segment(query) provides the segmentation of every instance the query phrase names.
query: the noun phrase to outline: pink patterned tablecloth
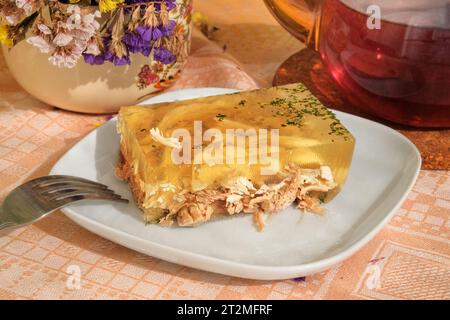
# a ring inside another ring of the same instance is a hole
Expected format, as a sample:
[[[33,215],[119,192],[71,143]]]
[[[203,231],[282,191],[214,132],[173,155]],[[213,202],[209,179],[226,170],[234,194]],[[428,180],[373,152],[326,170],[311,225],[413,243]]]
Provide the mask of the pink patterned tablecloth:
[[[303,279],[265,282],[239,279],[190,269],[143,255],[106,240],[83,229],[59,213],[30,226],[16,230],[0,238],[0,299],[100,299],[143,299],[147,298],[166,299],[184,298],[259,299],[450,299],[450,173],[443,171],[422,171],[417,183],[400,210],[384,229],[367,245],[351,258],[329,270]],[[277,66],[285,59],[300,48],[299,43],[280,28],[258,0],[240,1],[197,0],[196,6],[218,29],[212,41],[195,31],[191,56],[181,78],[172,89],[209,86],[248,89],[269,85]],[[57,159],[83,136],[106,121],[108,117],[77,114],[60,110],[41,103],[23,91],[10,75],[0,55],[0,199],[16,186],[33,177],[46,174]],[[79,288],[70,285],[71,266],[80,267],[81,281]],[[379,278],[378,285],[372,285],[374,277]]]

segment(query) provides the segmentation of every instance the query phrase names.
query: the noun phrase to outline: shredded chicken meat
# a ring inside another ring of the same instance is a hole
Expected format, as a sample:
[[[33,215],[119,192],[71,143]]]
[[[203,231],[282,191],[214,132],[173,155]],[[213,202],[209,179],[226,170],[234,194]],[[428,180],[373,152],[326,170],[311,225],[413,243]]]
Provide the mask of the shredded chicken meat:
[[[194,192],[186,190],[179,190],[174,186],[163,182],[158,186],[147,186],[136,180],[128,163],[122,158],[122,162],[115,173],[120,177],[128,180],[138,203],[143,210],[147,222],[169,226],[176,222],[180,226],[194,226],[208,221],[216,214],[223,214],[234,215],[240,213],[246,213],[253,214],[253,220],[258,229],[262,230],[265,226],[266,218],[272,214],[284,209],[295,202],[297,208],[316,213],[322,214],[324,210],[320,205],[320,198],[337,186],[333,179],[330,168],[323,166],[318,169],[302,169],[293,164],[289,165],[279,173],[279,181],[275,183],[256,186],[244,176],[235,177],[223,183],[220,187],[213,189],[205,189]]]

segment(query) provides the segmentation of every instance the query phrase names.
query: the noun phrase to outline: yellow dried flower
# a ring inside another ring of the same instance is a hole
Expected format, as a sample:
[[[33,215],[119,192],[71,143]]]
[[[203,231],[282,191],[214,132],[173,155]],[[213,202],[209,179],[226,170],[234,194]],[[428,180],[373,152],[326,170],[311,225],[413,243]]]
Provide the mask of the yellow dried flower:
[[[194,24],[194,25],[199,26],[202,24],[203,24],[207,23],[207,19],[202,13],[198,11],[194,11],[192,14],[192,18],[191,18]]]
[[[75,4],[81,1],[82,0],[69,0],[70,5],[71,4]]]
[[[117,8],[117,5],[122,3],[125,1],[123,0],[99,0],[99,8],[101,12],[108,12],[112,11]]]
[[[195,10],[192,14],[191,19],[194,25],[198,28],[199,28],[202,33],[209,39],[213,39],[213,33],[220,29],[213,25],[210,25],[206,16],[201,13]]]
[[[13,46],[13,42],[11,38],[9,37],[8,26],[1,24],[0,25],[0,43],[1,43],[9,47]]]

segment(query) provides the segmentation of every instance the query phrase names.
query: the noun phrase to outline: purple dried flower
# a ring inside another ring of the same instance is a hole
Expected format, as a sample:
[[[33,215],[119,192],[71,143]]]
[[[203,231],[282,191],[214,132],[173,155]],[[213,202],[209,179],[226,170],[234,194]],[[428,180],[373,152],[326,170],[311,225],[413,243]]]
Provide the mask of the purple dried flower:
[[[148,3],[155,2],[155,8],[156,10],[160,10],[160,3],[159,5],[160,0],[127,0],[125,1],[128,5],[129,4]],[[169,11],[175,8],[176,6],[176,0],[164,0],[165,3],[167,8]]]
[[[157,43],[161,43],[160,41],[154,42],[164,37],[172,36],[176,25],[176,21],[167,18],[166,22],[156,27],[152,27],[144,25],[135,25],[126,32],[120,40],[115,39],[126,47],[119,53],[126,52],[120,58],[116,55],[115,51],[111,49],[111,34],[103,38],[103,47],[107,49],[103,54],[97,55],[93,52],[83,54],[85,62],[92,65],[103,64],[106,60],[116,65],[123,65],[130,64],[130,53],[138,54],[139,53],[147,57],[153,52],[155,60],[165,64],[171,64],[175,62],[177,58],[172,52],[162,47],[152,47]],[[141,4],[141,14],[145,13],[146,8],[148,3],[154,3],[155,12],[161,11],[161,0],[125,0],[125,4]],[[176,6],[176,0],[163,0],[168,10],[163,12],[172,11]],[[128,9],[127,14],[131,13],[133,9]],[[113,31],[109,30],[110,34]]]
[[[109,51],[106,51],[104,57],[105,55],[105,60],[112,62],[115,66],[129,65],[131,62],[129,55],[125,55],[121,57],[116,56],[116,55]]]
[[[144,29],[146,28],[144,27],[139,30],[142,32],[143,36],[138,32],[140,31],[132,32],[127,32],[124,37],[123,41],[126,45],[129,51],[136,54],[137,53],[141,52],[144,56],[149,56],[151,51],[151,45],[150,41],[146,40],[146,38],[148,34]]]
[[[154,49],[154,59],[164,64],[171,64],[176,61],[176,56],[171,52],[165,48],[161,47]]]
[[[149,46],[144,46],[142,47],[141,48],[141,52],[144,56],[148,57],[150,55],[151,51],[152,48]]]
[[[174,33],[173,32],[175,25],[176,25],[175,21],[171,21],[171,23],[167,26],[161,26],[152,28],[152,27],[141,25],[136,28],[136,32],[140,35],[143,41],[148,42],[162,38],[164,36],[169,36]]]
[[[111,50],[107,50],[103,55],[104,60],[107,61],[112,62],[114,65],[119,66],[132,64],[128,53],[127,51],[127,54],[121,57],[116,56]],[[105,43],[108,43],[108,40],[106,40]]]
[[[136,33],[132,32],[128,32],[123,36],[123,41],[126,45],[129,51],[133,53],[139,53],[143,45],[143,41],[140,35]]]
[[[111,62],[113,62],[113,64],[117,66],[130,65],[131,63],[130,57],[128,56],[124,56],[120,58],[116,56],[114,56]]]
[[[167,8],[169,11],[175,8],[176,6],[176,0],[165,0],[165,1]]]
[[[175,26],[176,26],[176,21],[172,20],[170,20],[168,25],[166,26],[162,26],[160,27],[160,31],[161,31],[163,36],[171,36],[173,34]]]
[[[141,36],[143,41],[150,42],[152,39],[152,31],[151,27],[143,26],[139,26],[136,28],[136,32]]]
[[[153,28],[152,35],[153,40],[159,40],[157,39],[162,38],[163,34],[159,28]]]
[[[162,37],[163,35],[163,34],[159,28],[153,28],[152,33],[152,40],[156,40]]]
[[[83,54],[84,60],[87,63],[91,65],[100,65],[104,63],[105,61],[105,59],[103,55],[101,54],[96,56],[92,54],[85,54],[87,53]]]

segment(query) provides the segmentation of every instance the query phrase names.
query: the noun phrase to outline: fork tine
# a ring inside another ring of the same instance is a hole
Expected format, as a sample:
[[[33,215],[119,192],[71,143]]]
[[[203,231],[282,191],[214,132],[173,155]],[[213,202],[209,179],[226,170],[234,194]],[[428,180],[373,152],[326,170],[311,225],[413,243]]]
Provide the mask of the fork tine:
[[[93,190],[64,190],[57,192],[53,193],[43,196],[49,201],[56,201],[60,200],[74,196],[95,196],[95,195],[107,197],[112,197],[120,196],[110,190],[109,191]]]
[[[97,192],[114,193],[114,191],[106,187],[107,188],[102,188],[95,186],[85,185],[77,183],[70,184],[66,183],[58,183],[60,184],[56,184],[40,188],[38,189],[40,189],[39,193],[45,196],[49,196],[55,193],[58,193],[74,191],[88,191]]]
[[[124,202],[128,203],[128,200],[115,193],[106,186],[99,183],[90,181],[82,178],[66,176],[47,176],[32,180],[15,188],[5,199],[0,205],[0,230],[6,228],[19,226],[31,223],[75,201],[87,199],[110,200]],[[6,222],[8,221],[14,221],[14,223]]]
[[[87,183],[79,181],[61,180],[55,180],[53,181],[43,182],[34,186],[33,185],[33,189],[39,188],[43,188],[56,187],[63,185],[74,185],[86,187],[94,187],[98,189],[107,189],[109,188],[105,185],[93,183]]]
[[[102,188],[107,188],[107,186],[97,182],[82,178],[78,177],[62,175],[49,175],[51,176],[46,176],[35,179],[28,182],[31,186],[32,188],[39,187],[45,187],[56,184],[67,183],[76,183],[95,186]]]
[[[77,194],[79,195],[73,195],[69,196],[56,200],[56,205],[61,206],[63,206],[70,203],[82,200],[89,200],[93,199],[104,200],[111,200],[126,203],[130,202],[128,200],[121,197],[120,195],[114,194],[103,195],[99,194],[89,194],[83,195]]]
[[[0,230],[10,227],[17,225],[15,224],[17,223],[6,221],[8,222],[6,222],[1,223],[0,221]]]

